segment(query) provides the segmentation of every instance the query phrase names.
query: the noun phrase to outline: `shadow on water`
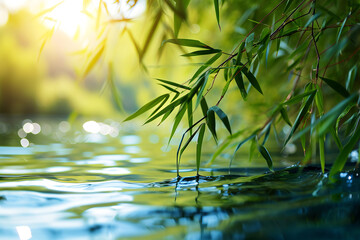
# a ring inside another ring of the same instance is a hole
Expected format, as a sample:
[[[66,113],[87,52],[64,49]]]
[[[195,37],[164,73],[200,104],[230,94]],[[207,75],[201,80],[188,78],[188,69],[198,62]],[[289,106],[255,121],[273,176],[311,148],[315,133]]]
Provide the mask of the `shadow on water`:
[[[227,163],[219,164],[215,167],[201,169],[202,176],[194,176],[194,161],[190,153],[188,159],[183,158],[184,168],[181,173],[184,177],[175,180],[174,162],[168,156],[175,156],[176,146],[168,152],[155,150],[164,148],[168,142],[153,134],[153,129],[138,132],[130,127],[117,130],[122,134],[111,136],[84,132],[81,128],[65,133],[56,131],[54,135],[29,139],[34,145],[24,148],[11,144],[7,145],[3,142],[0,150],[0,239],[179,239],[357,239],[360,233],[360,183],[359,170],[352,164],[347,165],[347,170],[337,175],[337,181],[330,183],[327,173],[322,174],[319,166],[313,165],[302,167],[296,165],[289,167],[278,166],[275,172],[270,172],[261,164],[243,167],[240,163],[228,173]],[[106,126],[118,126],[109,121]],[[7,137],[12,140],[16,138],[9,133]]]

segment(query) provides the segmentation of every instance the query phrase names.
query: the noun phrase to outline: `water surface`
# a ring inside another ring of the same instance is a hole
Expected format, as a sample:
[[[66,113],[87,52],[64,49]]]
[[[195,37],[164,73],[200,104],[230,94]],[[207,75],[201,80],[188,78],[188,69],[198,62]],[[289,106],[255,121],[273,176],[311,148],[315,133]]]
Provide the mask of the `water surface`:
[[[183,178],[177,181],[175,167],[176,140],[167,148],[166,128],[147,127],[139,129],[131,125],[122,126],[111,119],[103,122],[83,121],[72,125],[60,120],[39,119],[40,132],[23,127],[28,122],[34,124],[35,120],[25,122],[21,120],[11,121],[2,120],[0,128],[2,136],[0,151],[0,239],[180,239],[357,239],[360,233],[360,182],[359,173],[351,163],[348,167],[349,171],[338,174],[336,183],[329,182],[327,174],[323,175],[316,164],[304,168],[294,165],[300,159],[296,155],[287,157],[274,153],[277,172],[270,173],[260,157],[249,163],[240,151],[229,174],[228,163],[229,157],[225,152],[211,167],[203,166],[200,177],[195,177],[195,163],[193,150],[183,154],[181,174]],[[204,161],[211,159],[212,146],[203,155]]]

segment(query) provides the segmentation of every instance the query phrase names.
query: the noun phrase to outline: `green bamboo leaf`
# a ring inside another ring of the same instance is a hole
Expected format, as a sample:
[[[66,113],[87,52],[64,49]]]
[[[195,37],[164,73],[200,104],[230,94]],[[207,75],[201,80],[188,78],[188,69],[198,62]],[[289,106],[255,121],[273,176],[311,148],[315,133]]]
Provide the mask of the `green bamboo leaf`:
[[[168,94],[157,107],[149,116],[150,117],[157,113],[164,105],[167,101],[169,98],[169,94]]]
[[[213,48],[197,40],[189,39],[170,39],[163,41],[162,44],[163,45],[167,43],[171,43],[183,46],[192,47],[202,48],[209,49],[213,49]]]
[[[144,57],[151,42],[153,38],[155,32],[159,24],[162,17],[163,12],[162,9],[159,9],[156,14],[153,20],[152,25],[148,33],[143,47],[140,55],[140,59],[141,61]]]
[[[199,171],[201,158],[202,146],[205,130],[205,125],[204,123],[200,125],[200,129],[198,137],[196,153],[196,161],[197,175],[199,175]]]
[[[323,81],[327,83],[331,88],[341,95],[346,98],[350,96],[350,94],[342,85],[337,82],[333,80],[321,77],[320,77]]]
[[[241,95],[244,101],[245,100],[246,102],[247,96],[247,91],[246,91],[242,75],[240,68],[242,67],[238,67],[235,72],[234,78],[239,90],[240,90]]]
[[[200,78],[199,83],[199,86],[201,82],[201,87],[198,93],[197,100],[196,99],[195,109],[197,108],[200,103],[201,100],[203,96],[203,93],[206,87],[208,80],[210,72],[209,71],[205,72]]]
[[[358,97],[358,94],[352,94],[351,96],[345,99],[334,107],[329,111],[322,116],[321,118],[317,120],[309,126],[305,128],[294,136],[292,140],[295,140],[302,136],[310,130],[313,129],[319,125],[322,125],[319,127],[318,134],[319,136],[323,134],[328,131],[330,126],[335,123],[335,121],[344,109],[355,100],[356,97]]]
[[[146,124],[153,121],[159,117],[167,113],[168,112],[173,111],[175,107],[176,107],[181,104],[185,102],[188,96],[186,95],[182,97],[171,103],[167,106],[161,110],[153,116],[147,120],[144,124]],[[167,95],[169,94],[164,94]]]
[[[337,132],[336,132],[334,127],[331,127],[330,130],[330,132],[334,140],[340,151],[344,148],[343,147],[338,135]]]
[[[179,91],[176,90],[164,84],[158,84],[161,86],[172,92],[177,93],[175,94],[179,94]]]
[[[356,130],[348,142],[338,156],[335,161],[331,168],[329,176],[330,176],[330,179],[333,179],[334,175],[342,170],[347,160],[350,153],[358,142],[360,138],[360,127],[358,126]]]
[[[186,10],[190,2],[190,0],[176,0],[175,3],[175,7],[173,8],[174,14],[174,32],[176,37],[177,37],[183,21],[186,21]],[[166,1],[167,4],[171,7],[172,5],[170,1]]]
[[[291,128],[292,126],[292,125],[289,119],[287,112],[284,108],[285,107],[281,107],[281,108],[280,112],[283,119]]]
[[[203,115],[203,116],[207,116],[206,115],[208,111],[208,107],[205,97],[202,97],[200,104]]]
[[[304,118],[304,117],[307,113],[314,99],[316,91],[310,95],[306,101],[305,105],[303,107],[300,111],[289,134],[284,144],[284,146],[285,146],[293,135],[294,133],[297,129],[301,122]]]
[[[283,105],[290,105],[298,103],[303,100],[303,98],[307,97],[307,96],[311,95],[318,90],[311,90],[295,96],[284,102],[283,101]]]
[[[181,149],[178,156],[178,162],[180,165],[180,161],[183,153],[188,146],[191,141],[195,136],[199,130],[202,126],[201,124],[189,138],[182,148]],[[181,143],[179,146],[180,149],[181,145]]]
[[[253,47],[254,35],[256,34],[252,33],[246,38],[245,43],[245,48],[247,53],[250,53]]]
[[[315,99],[316,105],[318,109],[318,111],[321,117],[324,113],[324,108],[323,97],[322,90],[319,85],[316,85],[317,92],[316,93]]]
[[[220,16],[219,5],[219,1],[221,0],[214,0],[214,5],[216,16],[217,22],[220,30],[221,30],[220,21]]]
[[[241,70],[247,78],[251,84],[259,93],[263,94],[263,93],[259,84],[257,80],[253,74],[244,66],[243,66]]]
[[[239,48],[238,54],[236,60],[236,65],[240,65],[241,63],[242,54],[245,46],[245,42],[242,42]]]
[[[336,134],[338,134],[339,125],[342,118],[344,118],[349,112],[352,108],[356,106],[356,105],[357,104],[353,103],[349,105],[344,109],[344,110],[339,116],[337,119],[335,127],[336,130]]]
[[[169,94],[165,94],[158,97],[146,104],[134,113],[125,119],[124,122],[133,119],[138,116],[144,113],[154,107],[161,102],[166,98],[170,95]]]
[[[176,116],[175,117],[173,125],[169,139],[168,144],[168,146],[174,134],[178,127],[178,126],[182,119],[185,113],[186,109],[186,104],[183,104],[179,109],[179,110]]]
[[[223,88],[221,95],[221,96],[225,96],[226,93],[228,89],[231,82],[231,80],[228,80]]]
[[[190,99],[187,103],[187,113],[188,123],[189,129],[193,124],[193,112],[192,99]],[[190,130],[190,134],[192,134],[192,130]]]
[[[181,56],[185,57],[198,56],[207,55],[217,53],[222,51],[219,49],[209,49],[207,50],[202,50],[196,51],[181,55]]]
[[[249,152],[249,162],[251,162],[253,158],[257,144],[256,138],[253,138],[251,141]]]
[[[348,18],[348,15],[344,20],[339,31],[336,42],[337,44],[339,40],[343,29]],[[348,14],[351,15],[351,12]]]
[[[223,123],[225,127],[226,127],[230,134],[230,135],[232,134],[231,127],[230,123],[226,114],[217,106],[215,106],[211,107],[208,111],[208,115],[210,111],[211,112],[215,112]]]
[[[190,83],[195,79],[207,68],[217,60],[222,54],[222,52],[219,52],[210,59],[199,68],[193,76],[190,81]]]
[[[209,129],[212,134],[215,141],[217,144],[217,141],[216,126],[215,115],[214,111],[210,111],[210,108],[207,112],[206,116],[207,116],[206,118],[206,122]]]
[[[177,83],[166,80],[160,79],[155,79],[157,80],[168,85],[173,86],[179,88],[181,88],[187,90],[191,90],[191,88]]]
[[[311,24],[317,19],[319,18],[321,14],[319,13],[315,13],[317,14],[312,15],[310,18],[304,26],[303,28],[305,29],[306,28]]]
[[[284,14],[286,12],[291,5],[293,1],[294,0],[287,0],[287,2],[284,9]]]
[[[122,102],[120,93],[118,90],[114,81],[113,72],[113,67],[112,63],[109,63],[108,72],[108,82],[111,89],[112,96],[117,107],[121,112],[124,112]]]
[[[324,147],[325,141],[325,136],[320,136],[318,140],[319,140],[319,149],[320,161],[321,167],[323,174],[325,171],[325,151]]]
[[[265,147],[266,146],[261,145],[257,147],[259,148],[258,149],[261,154],[265,159],[267,163],[268,167],[272,172],[274,171],[273,168],[273,162],[271,157],[268,151]]]

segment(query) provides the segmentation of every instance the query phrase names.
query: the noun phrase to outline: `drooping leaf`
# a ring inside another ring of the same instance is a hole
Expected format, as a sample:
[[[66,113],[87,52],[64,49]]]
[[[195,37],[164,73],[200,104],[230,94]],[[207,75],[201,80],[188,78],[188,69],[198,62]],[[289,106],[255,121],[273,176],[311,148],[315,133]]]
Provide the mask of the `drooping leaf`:
[[[289,119],[287,112],[284,108],[285,107],[281,107],[281,108],[280,112],[283,119],[291,128],[292,126],[292,125]]]
[[[109,63],[108,72],[108,81],[111,89],[112,95],[113,99],[114,97],[114,102],[115,102],[118,109],[122,112],[124,111],[123,108],[120,92],[118,90],[114,81],[113,72],[113,68],[112,63]]]
[[[216,143],[217,143],[216,125],[215,119],[215,115],[214,111],[210,111],[210,108],[207,112],[206,116],[207,116],[206,118],[206,122],[209,129],[212,134],[213,137]]]
[[[241,63],[242,54],[245,46],[245,42],[242,42],[239,48],[238,54],[236,60],[236,65],[238,65],[238,67]]]
[[[237,85],[243,99],[244,100],[248,99],[247,98],[247,91],[246,91],[242,75],[240,68],[242,67],[238,67],[236,70],[234,75],[235,81]]]
[[[228,89],[231,82],[231,80],[228,80],[223,88],[221,95],[221,96],[225,96],[226,93]]]
[[[155,79],[157,80],[168,85],[175,86],[173,87],[181,88],[187,90],[191,90],[191,88],[187,86],[182,85],[177,83],[166,80],[160,79]]]
[[[259,144],[258,149],[261,154],[265,159],[267,163],[268,167],[272,172],[274,171],[273,168],[273,162],[271,156],[268,151],[265,147],[266,146],[260,145]]]
[[[159,103],[157,107],[149,116],[149,117],[153,116],[155,114],[162,108],[169,98],[169,93],[162,101],[160,104]]]
[[[98,61],[102,55],[104,51],[105,47],[105,42],[103,41],[100,46],[100,48],[90,61],[85,69],[84,74],[83,72],[83,77],[84,79],[93,68]]]
[[[207,50],[202,50],[196,51],[181,55],[182,56],[186,57],[197,56],[207,55],[217,53],[222,51],[219,49],[209,49]]]
[[[338,156],[335,161],[331,168],[329,176],[330,176],[330,179],[333,179],[334,175],[342,170],[347,160],[350,153],[358,142],[360,138],[360,127],[358,126],[356,130],[348,142]]]
[[[161,102],[170,95],[168,94],[164,94],[154,99],[148,103],[146,104],[134,113],[125,119],[124,122],[133,119],[138,116],[144,113],[154,107]]]
[[[325,171],[325,150],[324,146],[325,142],[325,136],[320,136],[318,140],[319,140],[319,149],[320,161],[321,167],[323,174]]]
[[[295,96],[291,98],[283,103],[285,105],[291,105],[297,103],[298,103],[304,99],[302,98],[304,98],[312,94],[318,90],[311,90]]]
[[[188,96],[186,95],[184,96],[169,104],[169,105],[162,109],[153,116],[147,120],[144,124],[145,124],[149,123],[153,121],[159,117],[169,112],[174,110],[174,108],[181,104],[185,102]]]
[[[291,5],[293,1],[294,0],[287,0],[287,3],[286,4],[283,12],[285,13]]]
[[[186,21],[187,16],[186,14],[186,10],[190,2],[190,0],[177,0],[175,1],[175,5],[172,9],[174,13],[174,29],[175,37],[177,37],[183,21]],[[165,1],[170,7],[171,9],[172,4],[169,0]]]
[[[343,29],[348,18],[348,15],[344,20],[338,33],[338,34],[336,42],[337,44],[339,40]]]
[[[335,127],[336,130],[336,134],[338,134],[339,126],[341,119],[345,117],[354,106],[355,108],[356,104],[354,103],[349,105],[344,109],[344,110],[339,116],[337,119]]]
[[[319,85],[316,85],[317,92],[316,93],[315,100],[317,108],[318,108],[319,114],[321,117],[324,113],[324,108],[323,97],[322,90]]]
[[[327,83],[331,88],[341,95],[346,98],[350,96],[350,94],[342,85],[337,82],[333,80],[321,77],[320,77],[323,81]]]
[[[207,85],[208,80],[210,72],[208,71],[206,72],[200,77],[201,79],[200,78],[199,85],[201,82],[201,87],[198,93],[197,100],[196,99],[195,109],[197,108],[200,103],[201,100],[203,96],[203,93]]]
[[[155,16],[150,29],[148,33],[143,47],[140,55],[140,59],[141,61],[144,57],[151,42],[153,38],[155,32],[157,28],[162,17],[163,12],[161,11],[163,10],[159,9]]]
[[[167,43],[171,43],[183,46],[192,47],[202,48],[209,49],[213,49],[213,48],[197,40],[189,39],[170,39],[163,41],[162,44],[163,45]]]
[[[193,124],[193,112],[192,99],[189,99],[188,103],[187,101],[187,113],[188,123],[189,129]],[[192,134],[192,130],[190,130],[190,134]]]
[[[35,15],[35,18],[41,17],[42,16],[50,12],[51,12],[56,9],[59,5],[63,4],[64,0],[62,1],[61,1],[53,6],[40,12]]]
[[[241,70],[247,78],[251,84],[259,93],[263,94],[263,93],[259,84],[255,76],[244,66],[243,66]]]
[[[245,43],[245,48],[247,53],[250,53],[253,47],[254,35],[254,33],[252,33],[246,38]]]
[[[330,130],[330,132],[334,140],[340,151],[344,148],[343,147],[338,135],[337,132],[336,132],[334,127],[331,127]]]
[[[315,13],[315,14],[310,17],[310,18],[304,26],[304,30],[306,28],[311,24],[322,15],[319,13]]]
[[[219,5],[219,1],[221,0],[214,0],[214,5],[216,16],[217,22],[220,30],[221,30],[220,21],[220,16]]]
[[[172,92],[177,93],[175,94],[179,94],[179,91],[176,90],[164,84],[158,84],[161,86],[167,89]]]
[[[297,117],[289,134],[286,140],[285,141],[284,146],[285,146],[293,135],[294,133],[297,129],[301,122],[304,118],[308,111],[310,107],[313,102],[315,95],[316,91],[314,91],[308,98],[306,101],[305,105],[303,107],[300,111]]]
[[[227,129],[230,134],[232,134],[231,127],[229,120],[226,114],[217,106],[215,106],[211,107],[208,111],[208,115],[210,111],[211,112],[215,112],[223,123],[224,125]]]
[[[169,144],[175,132],[185,113],[186,109],[186,104],[183,104],[179,109],[179,110],[174,120],[173,126],[171,132],[168,143]]]
[[[255,152],[256,146],[257,148],[257,143],[256,138],[255,138],[251,139],[251,141],[249,151],[249,162],[251,162],[253,158]]]
[[[203,141],[205,130],[205,125],[204,123],[200,125],[200,129],[198,137],[196,153],[196,161],[197,175],[199,175],[199,171],[201,158],[202,147]]]

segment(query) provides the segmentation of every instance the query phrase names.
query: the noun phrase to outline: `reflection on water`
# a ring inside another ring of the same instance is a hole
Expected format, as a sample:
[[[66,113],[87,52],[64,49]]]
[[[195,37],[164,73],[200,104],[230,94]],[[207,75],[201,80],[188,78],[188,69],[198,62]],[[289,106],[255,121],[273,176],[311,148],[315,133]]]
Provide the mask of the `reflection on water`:
[[[249,164],[246,156],[235,162],[230,176],[227,169],[228,161],[216,161],[214,167],[200,169],[203,176],[195,177],[193,152],[185,153],[182,161],[181,180],[175,180],[174,159],[176,146],[167,147],[167,131],[162,133],[158,128],[143,128],[138,132],[132,124],[122,128],[116,121],[85,121],[73,124],[63,121],[39,121],[0,122],[2,134],[0,153],[0,239],[188,239],[296,239],[300,238],[323,239],[356,239],[360,233],[360,179],[358,169],[339,174],[337,183],[329,183],[327,175],[320,174],[320,169],[315,166],[300,168],[296,166],[284,168],[298,161],[297,156],[277,159],[278,172],[268,173],[263,160],[259,159]],[[203,159],[210,159],[211,146],[208,152],[204,152]],[[25,138],[30,142],[27,147],[20,142]],[[226,160],[226,153],[220,160]]]

